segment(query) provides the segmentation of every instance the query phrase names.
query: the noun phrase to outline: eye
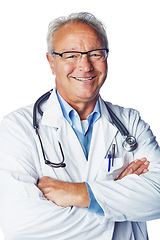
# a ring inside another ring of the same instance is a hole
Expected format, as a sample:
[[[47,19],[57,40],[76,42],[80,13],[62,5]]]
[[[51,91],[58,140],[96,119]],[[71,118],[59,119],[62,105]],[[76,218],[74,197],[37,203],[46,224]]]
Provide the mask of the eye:
[[[103,55],[96,53],[94,53],[89,56],[91,57],[101,57]]]
[[[91,60],[95,61],[93,60],[97,61],[96,60],[98,61],[99,60],[105,60],[105,59],[107,55],[106,56],[106,51],[102,49],[103,50],[94,50],[90,52],[90,56]]]
[[[97,59],[101,58],[103,56],[101,51],[94,51],[90,53],[90,58]]]
[[[77,55],[70,55],[66,58],[77,58]]]
[[[63,58],[66,59],[77,59],[79,56],[79,54],[77,53],[63,53]]]

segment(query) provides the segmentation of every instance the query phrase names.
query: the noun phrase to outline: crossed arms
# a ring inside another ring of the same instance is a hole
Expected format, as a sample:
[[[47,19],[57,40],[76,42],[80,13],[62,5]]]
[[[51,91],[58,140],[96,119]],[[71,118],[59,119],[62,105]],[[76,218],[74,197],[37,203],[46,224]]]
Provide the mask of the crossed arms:
[[[43,192],[43,193],[46,198],[54,203],[58,206],[65,207],[75,206],[84,208],[88,208],[90,203],[90,200],[86,184],[84,183],[74,183],[61,181],[45,176],[39,180],[37,187]],[[120,180],[128,175],[133,174],[139,175],[144,174],[149,171],[148,170],[149,162],[146,158],[141,158],[143,159],[137,159],[131,163],[130,164],[120,175],[117,180],[115,181]]]

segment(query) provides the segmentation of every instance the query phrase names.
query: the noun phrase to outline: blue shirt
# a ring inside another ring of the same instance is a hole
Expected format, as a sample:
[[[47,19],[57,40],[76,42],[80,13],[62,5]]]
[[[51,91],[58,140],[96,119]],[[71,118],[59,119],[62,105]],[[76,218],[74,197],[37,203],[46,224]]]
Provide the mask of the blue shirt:
[[[93,111],[87,118],[87,120],[81,121],[79,116],[77,112],[64,100],[58,92],[59,91],[56,91],[57,95],[63,114],[65,118],[69,123],[72,127],[76,134],[78,138],[83,150],[86,157],[86,160],[88,160],[88,157],[89,151],[92,135],[93,124],[100,118],[100,112],[99,101],[97,100],[95,107]],[[87,188],[89,195],[90,201],[89,210],[97,213],[103,215],[104,213],[102,209],[96,200],[92,191],[88,183],[86,181]]]
[[[87,120],[85,120],[81,121],[79,116],[75,109],[72,108],[61,96],[57,90],[57,96],[64,116],[69,123],[71,125],[77,136],[81,145],[87,160],[88,160],[88,157],[89,151],[92,135],[93,124],[100,118],[100,111],[98,99],[97,101],[94,110],[87,118]]]
[[[97,101],[94,110],[87,118],[88,123],[88,127],[87,129],[84,129],[82,123],[78,114],[75,109],[72,108],[61,96],[58,92],[59,91],[56,91],[58,99],[62,109],[63,114],[67,121],[69,122],[71,126],[82,134],[85,135],[89,127],[92,127],[94,122],[96,122],[100,117],[100,109],[98,99]]]

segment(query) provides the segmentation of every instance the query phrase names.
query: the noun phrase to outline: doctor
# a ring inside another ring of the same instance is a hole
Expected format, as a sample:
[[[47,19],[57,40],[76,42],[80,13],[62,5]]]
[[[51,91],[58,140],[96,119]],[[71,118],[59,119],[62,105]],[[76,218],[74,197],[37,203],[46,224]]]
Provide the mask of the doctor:
[[[108,41],[103,25],[92,15],[88,13],[79,13],[52,21],[49,26],[48,37],[48,51],[47,56],[52,72],[55,76],[56,87],[51,94],[48,100],[42,104],[43,116],[38,115],[39,134],[42,140],[46,158],[55,163],[61,162],[64,154],[65,167],[54,168],[45,164],[40,142],[32,126],[33,116],[33,105],[21,109],[8,115],[2,122],[0,128],[0,224],[5,234],[7,240],[54,240],[69,240],[73,239],[98,240],[147,240],[146,220],[160,218],[160,149],[148,125],[140,117],[138,112],[132,109],[127,109],[107,103],[131,134],[137,139],[138,146],[133,152],[127,152],[123,147],[123,137],[119,131],[113,123],[105,103],[100,96],[99,92],[107,76]],[[114,156],[110,165],[110,151],[115,147]],[[58,144],[62,146],[62,152]]]

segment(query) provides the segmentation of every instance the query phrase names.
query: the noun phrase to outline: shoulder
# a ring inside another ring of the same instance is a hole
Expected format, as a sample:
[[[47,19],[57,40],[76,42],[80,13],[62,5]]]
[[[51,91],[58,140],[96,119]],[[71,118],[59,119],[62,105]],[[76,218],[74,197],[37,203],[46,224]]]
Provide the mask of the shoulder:
[[[137,132],[137,130],[140,131],[140,128],[143,129],[146,127],[146,124],[141,120],[140,113],[136,110],[132,108],[127,108],[117,105],[111,103],[103,100],[100,101],[102,101],[100,105],[101,105],[102,114],[106,114],[104,115],[109,116],[108,118],[110,122],[114,124],[107,109],[106,105],[111,109],[116,116],[122,123],[124,125],[131,135],[135,135]]]
[[[132,117],[136,117],[140,115],[139,111],[138,111],[135,109],[131,108],[127,108],[117,105],[113,104],[109,102],[105,102],[110,109],[118,116],[123,118],[127,118],[127,119]]]
[[[115,113],[118,118],[122,119],[122,121],[126,119],[135,118],[139,117],[140,115],[139,111],[135,110],[137,109],[130,108],[126,108],[122,106],[116,104],[110,103],[112,102],[104,101],[100,96],[100,105],[103,112],[107,110],[104,109],[106,109],[106,105]]]
[[[32,126],[33,118],[33,104],[26,106],[18,109],[12,112],[5,116],[4,117],[0,125],[1,127],[8,128],[12,128],[12,129],[16,128],[17,130],[17,132],[20,128],[25,130]]]

